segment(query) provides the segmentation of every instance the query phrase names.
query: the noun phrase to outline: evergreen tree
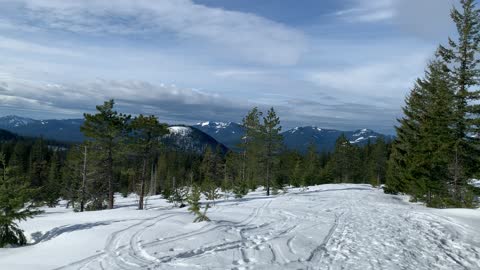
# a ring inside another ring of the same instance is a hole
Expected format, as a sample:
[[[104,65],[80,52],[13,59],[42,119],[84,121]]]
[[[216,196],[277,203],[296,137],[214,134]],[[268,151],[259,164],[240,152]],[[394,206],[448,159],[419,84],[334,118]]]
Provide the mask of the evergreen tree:
[[[370,173],[367,174],[370,179],[370,181],[373,186],[380,186],[385,180],[386,170],[387,154],[388,156],[387,150],[387,146],[385,143],[384,139],[380,136],[372,147],[371,153],[367,156],[366,160],[368,160]]]
[[[211,220],[206,216],[206,213],[209,207],[209,204],[207,204],[203,213],[201,211],[200,201],[201,197],[201,192],[200,188],[196,185],[193,185],[190,190],[187,200],[190,206],[188,210],[196,215],[194,222],[198,222],[209,221]]]
[[[15,146],[12,154],[9,160],[9,167],[11,171],[11,175],[12,174],[18,177],[25,174],[28,170],[28,149],[26,143],[25,143],[21,141],[17,141],[19,142],[15,142]]]
[[[84,114],[85,120],[81,130],[87,138],[90,138],[99,152],[102,158],[101,163],[101,172],[107,181],[108,191],[108,208],[112,209],[114,205],[114,194],[115,190],[114,181],[114,159],[115,153],[119,150],[121,145],[125,138],[126,124],[129,121],[130,117],[119,113],[113,110],[114,105],[114,101],[110,100],[101,105],[97,106],[97,114]]]
[[[214,205],[215,204],[215,200],[220,198],[219,190],[216,184],[212,181],[208,179],[205,179],[202,184],[201,188],[202,192],[206,198],[208,200],[213,201]]]
[[[1,168],[0,175],[0,247],[4,247],[8,245],[16,245],[18,246],[25,245],[27,241],[23,231],[18,227],[17,222],[26,220],[40,213],[35,207],[32,201],[34,196],[35,190],[29,187],[29,183],[9,175],[9,170],[6,165],[7,162],[4,154],[0,152],[0,164]]]
[[[262,158],[264,162],[265,166],[266,176],[266,182],[267,196],[270,196],[271,179],[274,172],[271,170],[273,169],[282,144],[282,136],[280,133],[281,131],[280,120],[273,108],[271,108],[263,119],[263,125],[261,125],[261,133],[260,138],[262,145]]]
[[[52,207],[57,205],[61,195],[61,190],[62,186],[61,179],[62,179],[61,174],[61,165],[59,156],[57,151],[54,151],[54,153],[50,160],[48,178],[43,190],[44,195],[47,206]]]
[[[140,210],[144,208],[144,200],[148,161],[153,158],[152,156],[153,152],[159,148],[159,141],[160,137],[169,133],[168,128],[166,124],[159,124],[157,117],[153,116],[146,117],[142,115],[140,115],[133,119],[130,124],[130,135],[132,142],[132,146],[138,151],[142,161],[142,167],[140,183],[140,189],[139,208]]]
[[[260,120],[262,113],[255,107],[244,117],[242,121],[242,125],[245,130],[245,134],[240,145],[240,148],[242,152],[242,160],[241,181],[246,183],[252,189],[256,188],[257,184],[256,180],[260,177],[261,173],[259,163],[260,165],[261,141],[261,125]]]
[[[315,144],[311,143],[308,148],[305,158],[303,171],[303,175],[301,185],[304,186],[308,186],[317,183],[318,171],[318,157],[317,150]]]
[[[442,61],[437,60],[430,63],[424,79],[419,79],[407,100],[404,110],[405,117],[399,121],[400,125],[397,129],[398,136],[389,163],[387,184],[389,192],[406,192],[414,196],[414,199],[425,200],[430,206],[434,201],[437,206],[444,205],[443,199],[448,191],[447,185],[450,181],[451,175],[448,170],[456,140],[455,133],[455,126],[457,119],[455,115],[456,108],[455,95],[450,83],[447,67]]]
[[[36,187],[37,188],[43,186],[48,176],[47,152],[47,147],[44,140],[40,138],[36,140],[31,149],[30,158],[30,171],[31,183],[32,187]]]
[[[337,140],[335,145],[335,149],[331,161],[332,170],[334,177],[334,183],[348,183],[353,180],[352,173],[353,172],[352,167],[352,152],[353,147],[347,139],[343,133]]]
[[[479,155],[480,136],[471,136],[480,134],[480,106],[478,101],[480,100],[480,91],[474,87],[479,85],[480,73],[480,60],[479,56],[480,40],[480,9],[477,8],[474,0],[460,0],[462,9],[452,8],[451,17],[455,23],[458,34],[458,40],[449,39],[448,47],[440,46],[438,53],[448,65],[450,69],[450,75],[455,89],[456,99],[455,114],[456,118],[455,131],[456,140],[453,151],[455,156],[452,160],[450,167],[454,172],[454,179],[453,192],[454,200],[458,202],[463,201],[466,193],[469,177],[479,170]]]
[[[202,161],[200,167],[202,178],[204,181],[208,181],[214,183],[217,174],[216,169],[217,169],[216,162],[217,159],[215,154],[213,153],[211,148],[207,147],[204,153]]]
[[[199,187],[195,184],[191,186],[191,188],[187,198],[187,203],[188,201],[189,206],[188,210],[193,213],[197,215],[200,213],[200,207],[201,191]]]

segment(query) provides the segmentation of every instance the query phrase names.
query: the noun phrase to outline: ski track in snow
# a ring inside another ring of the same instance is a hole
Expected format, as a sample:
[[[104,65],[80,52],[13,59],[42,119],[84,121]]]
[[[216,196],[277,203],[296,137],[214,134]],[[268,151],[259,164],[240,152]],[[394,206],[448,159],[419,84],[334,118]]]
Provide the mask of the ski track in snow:
[[[109,234],[103,249],[94,255],[56,268],[64,270],[77,269],[87,270],[94,269],[270,269],[453,269],[480,269],[480,237],[476,228],[442,215],[438,211],[405,202],[400,197],[387,195],[366,185],[323,185],[304,191],[297,189],[283,195],[267,197],[254,193],[241,200],[221,200],[207,214],[213,221],[192,224],[193,216],[184,209],[155,210],[158,214],[139,221],[137,216],[133,223]],[[0,252],[0,267],[2,261]]]

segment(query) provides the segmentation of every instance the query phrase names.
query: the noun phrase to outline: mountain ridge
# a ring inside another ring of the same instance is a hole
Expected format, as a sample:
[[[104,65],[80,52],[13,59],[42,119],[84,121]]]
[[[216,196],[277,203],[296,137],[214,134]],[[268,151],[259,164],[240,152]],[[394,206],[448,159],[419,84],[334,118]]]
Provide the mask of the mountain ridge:
[[[317,147],[317,151],[333,151],[337,138],[344,134],[351,143],[357,145],[365,145],[370,141],[375,142],[379,137],[389,141],[393,140],[394,136],[382,134],[366,128],[352,131],[344,131],[333,129],[326,129],[315,126],[303,126],[287,130],[281,133],[284,139],[284,143],[287,149],[292,150],[296,150],[303,153],[307,151],[309,144],[314,143]],[[211,136],[231,149],[238,149],[238,146],[244,134],[244,129],[240,124],[233,122],[223,122],[208,121],[198,123],[193,126],[203,131]]]
[[[392,141],[395,136],[382,134],[366,128],[353,131],[342,131],[334,129],[326,129],[315,126],[305,126],[301,127],[297,127],[282,132],[286,149],[298,151],[304,153],[312,143],[316,145],[319,152],[334,150],[335,142],[343,133],[351,143],[357,145],[366,145],[369,141],[374,142],[379,138],[383,138],[387,141]],[[68,142],[80,142],[84,140],[84,136],[80,131],[80,127],[83,123],[84,119],[59,119],[37,120],[30,118],[13,115],[0,117],[0,128],[12,132],[21,136],[38,137],[42,136],[47,139]],[[205,144],[212,146],[211,139],[214,140],[223,147],[238,152],[240,143],[245,131],[241,124],[234,122],[206,121],[191,125],[173,125],[170,127],[191,127],[206,134],[210,139],[204,136],[199,135],[193,137],[205,139]],[[190,145],[194,145],[194,142],[189,142]],[[198,144],[196,147],[198,151]]]

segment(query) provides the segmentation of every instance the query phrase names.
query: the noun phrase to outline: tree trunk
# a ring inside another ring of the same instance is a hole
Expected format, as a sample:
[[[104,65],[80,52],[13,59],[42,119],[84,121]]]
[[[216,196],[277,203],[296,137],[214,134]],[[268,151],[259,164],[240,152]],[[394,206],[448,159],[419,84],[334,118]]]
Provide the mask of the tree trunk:
[[[107,162],[108,170],[108,209],[113,209],[114,205],[114,197],[113,178],[114,178],[113,171],[113,163],[112,148],[110,145],[110,148],[108,150],[108,158]]]
[[[270,165],[268,160],[267,162],[266,179],[267,195],[268,196],[270,196]]]
[[[156,189],[157,191],[156,185],[157,187],[156,172],[156,167],[155,162],[152,162],[151,177],[150,182],[150,186],[149,195],[151,196],[156,195]]]
[[[455,148],[455,155],[454,172],[454,193],[453,191],[454,195],[453,196],[455,201],[457,201],[458,197],[458,187],[457,187],[459,175],[458,175],[459,170],[458,153],[458,143]]]
[[[138,209],[141,210],[143,210],[144,206],[144,202],[145,186],[146,168],[147,163],[147,159],[145,156],[143,159],[143,164],[141,180],[141,185],[140,194],[139,205]]]
[[[86,178],[87,160],[87,146],[85,146],[84,149],[83,171],[82,176],[82,186],[81,197],[80,208],[80,212],[83,212],[84,210],[85,205],[86,187]]]

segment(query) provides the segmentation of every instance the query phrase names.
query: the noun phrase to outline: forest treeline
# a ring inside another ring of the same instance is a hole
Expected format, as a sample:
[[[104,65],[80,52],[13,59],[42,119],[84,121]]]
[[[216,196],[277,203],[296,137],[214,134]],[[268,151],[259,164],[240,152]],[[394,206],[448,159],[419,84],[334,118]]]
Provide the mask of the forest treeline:
[[[202,193],[208,201],[214,201],[220,197],[220,192],[239,198],[261,186],[265,187],[267,196],[289,185],[297,187],[329,183],[370,183],[377,186],[385,181],[387,161],[390,145],[381,138],[362,147],[350,143],[344,135],[338,138],[334,151],[318,153],[314,144],[310,146],[307,154],[286,150],[282,141],[280,121],[272,107],[265,115],[255,107],[242,119],[246,133],[237,151],[224,152],[219,146],[215,149],[207,147],[204,153],[174,149],[162,144],[160,138],[169,134],[168,125],[159,122],[157,117],[140,115],[135,117],[117,112],[114,107],[114,101],[110,100],[98,106],[96,114],[84,114],[85,120],[81,130],[87,139],[81,144],[64,146],[41,139],[16,139],[1,142],[0,168],[0,207],[4,212],[0,219],[0,246],[25,244],[26,240],[16,222],[33,216],[39,213],[36,209],[41,206],[55,207],[62,199],[66,201],[66,206],[80,212],[115,208],[114,193],[126,195],[133,193],[138,195],[138,209],[143,209],[146,196],[161,194],[173,204],[180,207],[190,205],[189,209],[197,215],[197,221],[209,220],[205,213],[209,205],[201,212],[199,202]]]
[[[166,135],[169,131],[166,124],[161,124],[155,116],[143,116],[133,117],[115,112],[113,99],[97,107],[97,114],[85,114],[85,123],[81,128],[88,140],[81,144],[66,146],[57,146],[41,138],[35,139],[6,141],[1,143],[1,151],[5,157],[5,178],[13,178],[37,191],[33,199],[38,203],[54,207],[61,198],[67,200],[70,206],[80,211],[114,208],[113,194],[119,192],[125,195],[132,193],[138,194],[141,198],[146,195],[163,194],[168,198],[180,187],[196,185],[203,187],[211,185],[240,197],[260,186],[264,186],[269,194],[290,185],[296,187],[328,183],[370,183],[376,186],[385,182],[386,168],[390,145],[381,138],[362,147],[350,143],[344,135],[338,138],[334,152],[317,152],[315,144],[311,144],[307,153],[288,150],[282,144],[280,121],[272,107],[265,116],[256,108],[252,109],[242,122],[247,131],[238,151],[230,151],[225,154],[220,148],[214,149],[207,147],[203,154],[173,149],[161,144],[159,138]]]

